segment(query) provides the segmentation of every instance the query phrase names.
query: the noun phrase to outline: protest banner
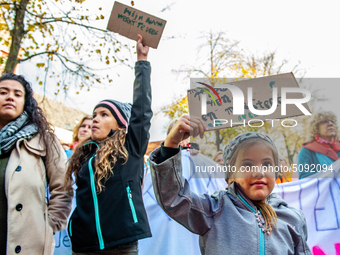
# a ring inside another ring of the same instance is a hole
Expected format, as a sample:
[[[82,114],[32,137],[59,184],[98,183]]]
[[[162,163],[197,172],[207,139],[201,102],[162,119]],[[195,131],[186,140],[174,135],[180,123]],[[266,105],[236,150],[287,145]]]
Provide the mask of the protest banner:
[[[332,168],[337,170],[331,172],[331,171],[314,174],[311,178],[307,178],[292,182],[276,185],[274,191],[282,197],[288,204],[288,205],[302,210],[306,218],[308,233],[308,238],[307,242],[313,254],[314,255],[336,255],[340,254],[340,170],[340,161],[337,161],[332,164]]]
[[[166,23],[166,21],[164,20],[134,8],[123,4],[116,1],[114,4],[107,28],[109,30],[120,34],[130,39],[138,41],[138,34],[141,34],[143,37],[143,43],[153,48],[157,49],[160,40]]]
[[[202,79],[194,78],[190,80],[190,90],[188,90],[189,111],[190,115],[202,118],[209,130],[213,130],[220,129],[242,125],[255,126],[259,126],[263,125],[264,121],[271,121],[303,115],[312,115],[307,104],[311,97],[311,93],[307,89],[300,88],[292,72],[284,74],[244,80],[221,84],[214,85],[207,79]],[[288,126],[285,120],[281,122],[283,126]]]

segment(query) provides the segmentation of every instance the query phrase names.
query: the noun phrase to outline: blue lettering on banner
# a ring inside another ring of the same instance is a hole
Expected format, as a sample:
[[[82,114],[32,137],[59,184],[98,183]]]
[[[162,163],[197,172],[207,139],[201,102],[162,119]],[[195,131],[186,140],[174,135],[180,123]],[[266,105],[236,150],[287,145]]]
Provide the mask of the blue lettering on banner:
[[[334,192],[332,189],[332,185],[333,187],[334,180],[329,183],[329,185],[326,189],[324,188],[321,190],[327,190],[328,187],[330,193],[326,195],[320,194],[320,182],[318,178],[317,183],[317,189],[318,193],[317,202],[316,202],[314,211],[315,219],[316,230],[319,231],[326,231],[339,229],[339,225],[337,208],[334,200],[334,195],[333,192],[337,193],[335,197],[340,197],[340,194],[339,189],[334,189]]]

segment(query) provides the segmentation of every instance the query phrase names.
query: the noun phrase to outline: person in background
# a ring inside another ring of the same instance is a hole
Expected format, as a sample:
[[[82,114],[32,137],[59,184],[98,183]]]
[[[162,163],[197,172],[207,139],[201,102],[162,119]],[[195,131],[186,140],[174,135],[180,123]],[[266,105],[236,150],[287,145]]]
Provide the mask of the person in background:
[[[53,234],[66,227],[67,219],[71,209],[72,193],[67,193],[64,188],[64,181],[66,166],[66,156],[62,147],[33,96],[33,91],[30,84],[24,77],[13,74],[6,74],[0,78],[0,203],[0,254],[19,254],[49,255],[53,254],[54,248]],[[50,198],[46,200],[45,194],[47,185],[49,186]]]
[[[73,152],[71,149],[69,144],[64,142],[61,142],[61,144],[66,154],[68,160],[71,156],[72,156]]]
[[[338,133],[337,118],[334,113],[328,111],[325,111],[314,114],[310,121],[309,125],[307,142],[302,145],[302,148],[298,156],[298,163],[297,167],[299,171],[299,179],[310,177],[314,174],[323,170],[334,162],[339,159],[340,153],[340,146]]]
[[[86,116],[84,116],[73,129],[73,133],[72,138],[73,138],[72,151],[75,151],[77,145],[82,141],[86,139],[91,136],[92,117],[93,116],[88,115]]]
[[[221,165],[225,165],[223,163],[223,151],[217,151],[213,157],[212,159],[217,163]]]
[[[292,172],[290,168],[288,167],[287,160],[282,156],[280,156],[279,159],[280,173],[279,171],[278,178],[276,180],[276,184],[284,183],[287,182],[291,182],[292,180]]]

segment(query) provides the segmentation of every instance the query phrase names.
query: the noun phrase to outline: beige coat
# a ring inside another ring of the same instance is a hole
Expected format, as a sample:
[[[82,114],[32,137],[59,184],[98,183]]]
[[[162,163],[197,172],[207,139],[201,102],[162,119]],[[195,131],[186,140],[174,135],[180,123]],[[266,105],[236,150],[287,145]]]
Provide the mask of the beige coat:
[[[63,189],[64,177],[66,169],[66,155],[59,142],[56,139],[57,149],[53,148],[49,158],[42,159],[46,154],[45,146],[39,142],[40,135],[37,135],[29,141],[25,139],[20,139],[16,142],[16,146],[12,149],[5,173],[5,190],[7,198],[8,207],[7,226],[7,255],[22,254],[28,255],[53,254],[54,248],[54,241],[53,234],[65,228],[67,224],[67,219],[71,209],[72,195],[67,194]],[[51,195],[48,206],[46,202],[46,192],[47,178],[49,183],[49,190]]]

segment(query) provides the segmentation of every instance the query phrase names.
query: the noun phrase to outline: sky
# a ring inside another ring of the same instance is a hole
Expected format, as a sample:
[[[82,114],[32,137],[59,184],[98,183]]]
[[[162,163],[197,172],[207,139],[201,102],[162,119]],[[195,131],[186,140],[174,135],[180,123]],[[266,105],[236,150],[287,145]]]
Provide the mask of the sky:
[[[201,34],[211,31],[215,32],[224,31],[229,38],[240,41],[240,46],[244,51],[260,55],[268,52],[275,51],[278,62],[287,59],[288,63],[284,68],[283,72],[291,72],[296,64],[300,62],[299,68],[305,70],[305,77],[312,78],[339,78],[340,40],[338,33],[340,2],[335,0],[327,1],[270,1],[264,0],[252,1],[248,0],[240,1],[213,0],[209,1],[175,0],[161,0],[157,1],[145,0],[134,0],[135,8],[167,20],[162,38],[157,49],[150,49],[148,58],[152,67],[151,81],[152,89],[152,106],[154,113],[159,112],[161,107],[172,103],[174,99],[185,95],[189,85],[189,79],[185,79],[172,71],[187,66],[196,66],[201,59],[198,53],[198,46],[202,44]],[[101,99],[110,98],[124,102],[132,102],[132,88],[134,76],[133,70],[125,66],[120,66],[106,72],[119,72],[120,77],[115,80],[114,84],[101,89],[95,89],[88,92],[82,92],[78,95],[70,93],[66,98],[63,94],[56,97],[51,92],[50,97],[87,113],[91,113],[93,108]],[[316,107],[328,110],[337,109],[333,111],[340,117],[340,101],[337,96],[340,91],[339,79],[332,79],[332,85],[326,85],[325,79],[314,79],[313,89],[319,89],[318,93],[329,99]],[[156,141],[165,139],[164,127],[169,121],[158,113],[152,120],[150,141]],[[100,0],[100,7],[103,7],[105,19],[94,25],[105,30],[114,1],[110,0]],[[29,74],[35,64],[32,62],[23,64],[20,68],[21,72]],[[98,8],[98,1],[87,0],[86,5],[95,12]],[[134,45],[134,41],[118,36],[129,44]],[[131,1],[121,0],[120,2],[130,6]]]

